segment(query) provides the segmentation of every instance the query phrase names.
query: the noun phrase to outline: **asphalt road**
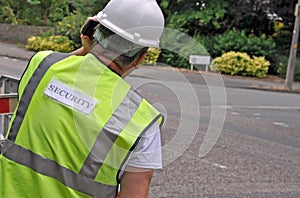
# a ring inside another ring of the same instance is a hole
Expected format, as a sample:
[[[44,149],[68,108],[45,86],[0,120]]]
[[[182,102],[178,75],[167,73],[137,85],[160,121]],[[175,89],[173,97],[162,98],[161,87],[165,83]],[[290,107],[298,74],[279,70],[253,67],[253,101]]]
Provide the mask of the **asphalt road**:
[[[2,56],[0,56],[0,76],[2,75],[6,75],[15,77],[20,78],[26,66],[28,61],[16,59],[15,58],[11,58]]]
[[[137,89],[166,113],[167,117],[163,132],[163,149],[176,141],[174,150],[181,155],[172,156],[172,150],[164,149],[164,169],[157,172],[153,181],[151,190],[150,197],[220,197],[224,198],[239,197],[300,197],[300,121],[300,95],[296,94],[226,87],[227,82],[218,76],[187,74],[178,73],[167,70],[159,70],[143,68],[143,70],[137,70],[128,80],[133,84],[138,84]],[[207,141],[215,146],[207,153],[201,153],[201,148]],[[195,122],[199,123],[195,132]]]
[[[227,81],[216,75],[201,75],[182,73],[169,70],[164,70],[142,67],[127,78],[128,82],[159,109],[165,115],[166,121],[162,131],[163,149],[163,170],[156,171],[151,186],[149,197],[153,198],[166,197],[209,197],[213,198],[262,197],[300,197],[300,94],[285,93],[238,88],[229,86]],[[24,61],[0,57],[0,75],[10,75],[16,77],[20,77],[28,61]]]

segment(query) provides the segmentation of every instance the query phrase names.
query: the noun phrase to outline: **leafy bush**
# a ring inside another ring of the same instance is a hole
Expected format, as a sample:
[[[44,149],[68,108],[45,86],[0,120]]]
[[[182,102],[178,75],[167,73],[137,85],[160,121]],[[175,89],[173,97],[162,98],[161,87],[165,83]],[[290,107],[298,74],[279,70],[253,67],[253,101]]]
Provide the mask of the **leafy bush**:
[[[286,76],[287,69],[288,65],[289,57],[288,55],[284,56],[286,55],[282,55],[278,57],[282,61],[279,63],[278,72],[279,76],[283,78],[287,77]],[[300,82],[300,57],[296,57],[296,62],[294,74],[294,81],[296,81]]]
[[[172,66],[183,68],[189,68],[189,56],[192,55],[208,55],[208,53],[204,46],[197,40],[197,37],[194,38],[190,37],[184,33],[171,29],[165,29],[163,35],[161,39],[161,45],[162,49],[161,53],[159,57],[159,62]]]
[[[224,54],[220,57],[218,57],[213,60],[211,64],[211,70],[214,71],[219,71],[222,73],[233,75],[241,75],[246,69],[246,65],[250,65],[251,63],[251,59],[246,53],[236,52],[229,52]]]
[[[209,55],[213,57],[218,57],[214,54],[216,54],[216,50],[214,49],[214,45],[216,42],[216,37],[214,36],[207,36],[199,35],[194,38],[200,43],[200,44],[204,46],[204,47],[207,51],[207,55],[209,52]]]
[[[145,64],[151,64],[156,65],[157,61],[158,58],[161,51],[160,49],[154,48],[149,48],[147,52],[147,56],[145,58],[143,62]]]
[[[281,52],[281,54],[288,53],[289,53],[291,42],[292,36],[292,32],[283,22],[279,22],[278,21],[274,22],[275,26],[274,27],[275,31],[272,35],[276,43],[276,47],[279,52]]]
[[[264,57],[258,57],[254,56],[252,60],[252,64],[251,69],[252,67],[252,73],[253,71],[252,75],[256,77],[261,78],[265,77],[268,71],[270,64],[269,60],[268,62]]]
[[[38,26],[42,25],[51,26],[59,21],[64,17],[70,14],[70,8],[69,10],[70,1],[68,0],[9,0],[0,0],[0,20],[1,22],[17,24],[30,25]]]
[[[167,65],[176,67],[181,68],[188,68],[189,66],[189,64],[188,59],[176,53],[166,49],[162,49],[161,53],[158,60],[159,62]]]
[[[73,0],[72,1],[68,0],[69,4],[71,1],[72,8],[73,6],[76,11],[76,13],[79,13],[88,16],[92,16],[94,15],[104,8],[105,6],[109,1],[109,0]]]
[[[74,47],[77,48],[81,47],[81,41],[80,34],[80,30],[85,21],[87,17],[79,14],[75,15],[71,15],[66,17],[60,22],[58,22],[58,24],[56,27],[56,33],[59,35],[67,36],[68,38],[74,42]]]
[[[0,7],[0,22],[5,23],[18,24],[17,18],[16,17],[11,7],[7,6],[2,6],[4,7]]]
[[[262,56],[266,58],[271,63],[270,67],[268,71],[271,73],[277,73],[277,68],[276,61],[277,61],[275,53],[276,49],[276,44],[272,38],[267,38],[263,35],[259,37],[251,35],[247,36],[244,31],[239,32],[235,30],[231,30],[221,35],[215,36],[207,37],[200,36],[198,40],[202,42],[207,49],[209,53],[212,57],[218,57],[227,52],[234,51],[242,52],[246,53],[251,57],[258,56],[256,57]]]
[[[239,33],[239,32],[235,30],[230,30],[232,31],[225,32],[224,34],[217,36],[216,41],[214,44],[214,51],[212,55],[219,56],[224,53],[231,51],[235,51],[244,52],[251,56],[262,56],[271,58],[275,51],[276,44],[275,43],[272,38],[266,38],[263,34],[261,37],[251,36],[247,36],[244,31],[243,31]]]
[[[28,39],[28,43],[25,47],[26,49],[34,51],[51,50],[61,52],[69,52],[74,50],[73,44],[74,43],[67,38],[68,37],[62,36],[52,36],[44,38],[42,37],[33,36]]]
[[[225,53],[220,57],[215,58],[212,62],[210,67],[212,71],[218,71],[225,74],[236,75],[250,76],[254,76],[260,78],[262,78],[266,76],[270,63],[269,61],[265,60],[265,58],[263,57],[255,57],[254,55],[253,60],[247,53],[237,52],[228,52],[226,53]]]

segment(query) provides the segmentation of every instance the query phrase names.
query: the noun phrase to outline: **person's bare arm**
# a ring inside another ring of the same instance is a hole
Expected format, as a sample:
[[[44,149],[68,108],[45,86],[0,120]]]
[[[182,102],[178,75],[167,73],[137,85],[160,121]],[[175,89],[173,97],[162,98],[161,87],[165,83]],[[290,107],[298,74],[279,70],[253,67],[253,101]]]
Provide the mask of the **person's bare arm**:
[[[82,35],[79,37],[81,37],[82,47],[81,47],[77,49],[72,52],[71,53],[71,54],[80,56],[84,56],[90,52],[91,48],[91,42],[92,42],[90,38],[88,36],[80,34]],[[84,25],[89,21],[87,20],[92,20],[97,21],[97,17],[95,16],[93,17],[88,17],[84,24],[83,25],[81,29],[85,26]]]
[[[121,185],[120,192],[121,198],[147,198],[150,184],[152,178],[153,172],[153,170],[148,169],[144,169],[128,168],[124,173],[121,180]]]
[[[84,56],[90,52],[91,48],[91,41],[89,37],[84,35],[81,35],[81,39],[82,43],[83,46],[77,49],[72,52],[71,53],[71,54],[79,56]]]

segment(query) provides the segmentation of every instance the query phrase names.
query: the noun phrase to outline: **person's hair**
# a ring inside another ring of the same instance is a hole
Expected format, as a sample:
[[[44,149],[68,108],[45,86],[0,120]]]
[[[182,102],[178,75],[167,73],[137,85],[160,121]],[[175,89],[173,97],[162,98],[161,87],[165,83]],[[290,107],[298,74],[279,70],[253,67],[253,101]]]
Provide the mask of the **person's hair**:
[[[100,48],[102,48],[100,53],[104,56],[108,57],[109,58],[119,67],[125,67],[129,65],[134,61],[143,55],[148,49],[148,47],[140,46],[131,42],[116,34],[107,28],[100,24],[97,28],[99,32],[101,35],[101,40],[95,38],[93,44],[95,46],[100,45]],[[99,47],[98,50],[99,52]]]

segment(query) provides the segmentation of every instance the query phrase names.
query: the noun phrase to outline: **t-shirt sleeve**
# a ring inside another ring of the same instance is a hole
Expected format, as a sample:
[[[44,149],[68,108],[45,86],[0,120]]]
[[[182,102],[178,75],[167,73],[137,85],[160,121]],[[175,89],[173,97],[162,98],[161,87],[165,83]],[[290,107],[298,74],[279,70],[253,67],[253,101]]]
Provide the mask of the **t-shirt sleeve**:
[[[158,123],[154,123],[145,133],[141,138],[136,147],[133,151],[131,155],[127,164],[129,166],[138,168],[155,169],[162,169],[162,157],[161,142],[161,138],[160,129]]]

